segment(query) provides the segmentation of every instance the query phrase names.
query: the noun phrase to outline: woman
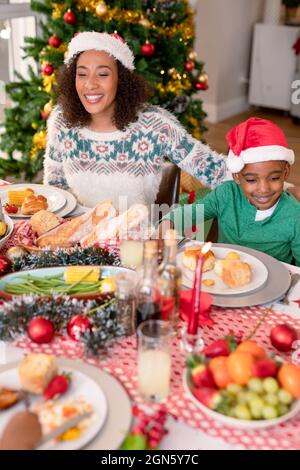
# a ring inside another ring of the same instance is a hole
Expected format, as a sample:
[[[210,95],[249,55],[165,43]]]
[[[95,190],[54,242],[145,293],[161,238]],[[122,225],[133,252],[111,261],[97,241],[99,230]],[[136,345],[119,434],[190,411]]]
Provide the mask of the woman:
[[[163,163],[165,156],[181,168],[197,178],[205,185],[215,188],[225,177],[225,163],[222,156],[212,151],[205,145],[190,136],[173,115],[159,107],[147,105],[147,95],[145,81],[134,72],[134,58],[132,52],[120,36],[112,34],[92,32],[80,33],[70,41],[65,63],[58,80],[58,106],[54,109],[48,122],[48,140],[44,165],[45,172],[44,183],[54,185],[72,191],[81,204],[91,207],[103,199],[110,199],[118,210],[125,196],[128,206],[136,202],[144,204],[148,206],[155,202],[161,179]]]

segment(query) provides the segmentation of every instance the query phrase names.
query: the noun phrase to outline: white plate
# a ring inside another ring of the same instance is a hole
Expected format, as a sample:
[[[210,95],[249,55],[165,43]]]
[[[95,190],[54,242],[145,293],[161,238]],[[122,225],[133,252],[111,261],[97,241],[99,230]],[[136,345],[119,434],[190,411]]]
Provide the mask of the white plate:
[[[95,417],[88,428],[78,439],[64,442],[49,441],[39,448],[42,450],[74,450],[79,449],[85,446],[94,439],[104,425],[106,420],[108,409],[106,398],[101,388],[93,379],[79,371],[64,367],[59,369],[62,371],[70,372],[72,379],[69,391],[60,398],[61,402],[69,399],[82,398],[93,406]],[[0,385],[11,388],[20,389],[20,384],[18,376],[18,370],[16,366],[12,368],[0,373]],[[24,410],[24,405],[22,402],[6,410],[0,412],[0,435],[13,414],[20,410]],[[41,400],[41,396],[37,396],[29,394],[31,405],[33,407],[35,403]]]
[[[36,195],[41,195],[47,198],[48,208],[46,209],[52,212],[57,212],[65,206],[66,202],[66,198],[64,194],[59,191],[53,186],[48,186],[40,184],[14,184],[2,187],[0,187],[0,198],[3,206],[5,206],[8,201],[8,190],[22,190],[28,188],[32,189]],[[21,213],[21,208],[16,214],[10,214],[14,218],[28,218],[32,215],[25,215]]]
[[[213,269],[202,274],[202,280],[211,279],[215,281],[215,283],[212,287],[208,287],[202,284],[202,290],[213,295],[228,295],[241,294],[253,291],[264,285],[268,278],[268,271],[265,265],[255,257],[247,253],[233,249],[212,246],[212,250],[217,260],[220,259],[224,259],[228,252],[234,251],[240,255],[241,261],[249,263],[252,269],[252,280],[249,284],[233,289],[226,285]],[[194,271],[191,270],[182,265],[183,251],[177,255],[177,264],[182,268],[183,281],[183,285],[189,288],[193,288],[194,275]],[[202,246],[202,243],[191,242],[184,247],[198,245]]]
[[[4,221],[6,222],[7,226],[7,231],[5,235],[1,238],[0,239],[0,248],[5,245],[5,244],[12,234],[14,227],[13,221],[12,220],[8,215],[4,213]]]
[[[231,427],[243,429],[248,430],[252,430],[263,429],[275,426],[283,423],[295,417],[299,413],[300,409],[300,399],[294,401],[291,407],[289,412],[277,418],[268,420],[243,420],[227,416],[210,409],[200,402],[192,393],[189,386],[188,379],[188,374],[185,369],[183,376],[183,386],[186,393],[191,401],[204,413],[211,418],[221,422],[226,425]]]

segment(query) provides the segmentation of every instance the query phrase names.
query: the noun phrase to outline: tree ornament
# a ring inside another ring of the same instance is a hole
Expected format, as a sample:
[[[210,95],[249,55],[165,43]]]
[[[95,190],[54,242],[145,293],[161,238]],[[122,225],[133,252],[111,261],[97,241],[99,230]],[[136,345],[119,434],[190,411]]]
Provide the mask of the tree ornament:
[[[9,269],[11,265],[11,261],[10,260],[7,256],[1,255],[0,256],[0,275],[3,275]]]
[[[206,72],[202,72],[197,78],[197,81],[201,83],[207,83],[208,81],[208,76]]]
[[[12,262],[17,258],[23,256],[27,256],[28,254],[28,252],[24,247],[20,246],[13,246],[6,251],[6,257]]]
[[[145,27],[146,28],[150,28],[151,24],[149,20],[143,16],[142,16],[139,22],[139,24]]]
[[[195,61],[197,58],[197,52],[193,50],[192,50],[188,53],[188,57],[191,61]]]
[[[75,315],[70,321],[68,324],[67,329],[68,334],[70,338],[76,341],[79,341],[82,334],[84,334],[87,330],[91,330],[91,323],[88,317],[83,315],[78,314],[80,315]]]
[[[106,15],[108,11],[108,7],[105,3],[105,2],[101,1],[97,6],[96,5],[95,12],[98,17],[102,17]]]
[[[194,86],[196,90],[200,91],[201,90],[206,90],[208,89],[208,85],[209,84],[205,83],[196,82]]]
[[[77,19],[76,14],[71,10],[69,10],[64,13],[63,18],[64,22],[71,25],[75,25],[77,21]]]
[[[61,45],[62,40],[57,36],[56,35],[52,35],[48,40],[48,44],[52,47],[57,48]]]
[[[143,56],[148,57],[152,56],[154,54],[155,50],[155,46],[147,41],[146,42],[146,43],[141,46],[141,52]]]
[[[52,112],[53,106],[52,100],[49,101],[49,102],[44,105],[43,111],[48,115]]]
[[[42,74],[45,76],[49,76],[53,74],[54,70],[54,68],[52,64],[48,63],[46,63],[42,68]]]
[[[28,323],[28,327],[27,331],[29,336],[31,340],[37,343],[41,344],[50,342],[53,338],[55,333],[54,325],[50,320],[43,317],[35,317]]]
[[[196,64],[192,61],[190,60],[186,62],[185,61],[184,67],[185,71],[190,72],[194,69],[195,65]]]

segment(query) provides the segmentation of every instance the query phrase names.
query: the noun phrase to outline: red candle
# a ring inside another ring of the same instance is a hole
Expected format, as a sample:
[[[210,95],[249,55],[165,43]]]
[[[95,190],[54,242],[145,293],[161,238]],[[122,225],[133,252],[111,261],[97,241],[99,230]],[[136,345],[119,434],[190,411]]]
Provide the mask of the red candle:
[[[204,258],[203,255],[208,252],[211,246],[210,242],[204,245],[198,258],[196,268],[194,279],[192,294],[191,311],[189,317],[188,326],[187,330],[188,334],[195,335],[197,334],[199,313],[200,313],[200,299],[202,287],[202,275]]]

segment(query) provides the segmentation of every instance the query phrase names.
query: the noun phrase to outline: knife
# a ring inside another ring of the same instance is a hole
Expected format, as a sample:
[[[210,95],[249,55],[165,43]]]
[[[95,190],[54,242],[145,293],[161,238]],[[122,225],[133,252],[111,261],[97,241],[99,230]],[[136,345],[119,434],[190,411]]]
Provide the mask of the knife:
[[[51,440],[64,433],[70,429],[78,425],[79,423],[88,418],[93,414],[93,410],[80,415],[78,415],[70,419],[63,423],[63,424],[52,431],[42,436],[40,440],[37,445],[37,448],[43,445],[50,440]]]

